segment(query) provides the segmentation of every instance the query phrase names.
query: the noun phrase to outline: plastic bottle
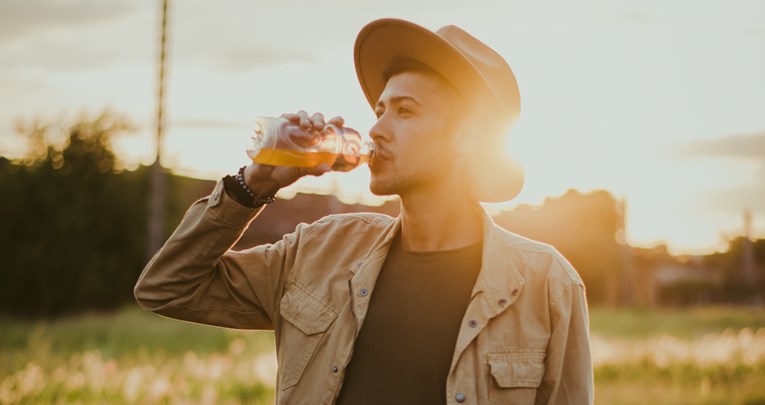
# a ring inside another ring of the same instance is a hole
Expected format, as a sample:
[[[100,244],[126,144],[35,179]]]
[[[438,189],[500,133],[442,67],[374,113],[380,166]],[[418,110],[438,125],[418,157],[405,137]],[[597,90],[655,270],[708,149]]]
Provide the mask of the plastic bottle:
[[[370,141],[362,141],[361,135],[354,129],[329,125],[322,131],[308,131],[284,118],[264,117],[257,117],[256,126],[247,149],[248,156],[256,163],[277,166],[302,167],[312,167],[327,163],[335,171],[349,171],[361,164],[373,159],[375,152],[375,144]]]

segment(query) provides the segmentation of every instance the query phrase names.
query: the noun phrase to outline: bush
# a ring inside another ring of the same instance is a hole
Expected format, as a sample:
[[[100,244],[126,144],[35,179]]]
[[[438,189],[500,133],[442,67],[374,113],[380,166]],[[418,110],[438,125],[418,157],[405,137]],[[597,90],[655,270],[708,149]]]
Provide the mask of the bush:
[[[109,141],[114,134],[131,129],[125,120],[110,113],[104,113],[94,118],[83,118],[66,129],[64,146],[57,146],[49,139],[52,126],[34,124],[20,130],[30,139],[30,152],[24,161],[0,164],[0,188],[6,198],[0,199],[0,246],[4,257],[3,269],[0,273],[0,312],[22,315],[53,316],[89,308],[113,308],[132,299],[132,287],[145,260],[147,211],[145,198],[148,188],[148,169],[131,172],[115,171],[115,157]]]

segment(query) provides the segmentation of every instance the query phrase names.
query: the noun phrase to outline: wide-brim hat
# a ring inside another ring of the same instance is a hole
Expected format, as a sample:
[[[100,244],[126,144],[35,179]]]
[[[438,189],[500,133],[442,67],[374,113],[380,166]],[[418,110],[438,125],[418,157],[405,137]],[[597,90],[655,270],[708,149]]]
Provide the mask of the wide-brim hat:
[[[433,32],[418,25],[400,19],[380,19],[370,23],[361,30],[355,42],[354,58],[357,75],[368,102],[373,110],[386,84],[385,72],[395,62],[402,59],[412,59],[424,64],[441,75],[472,103],[475,110],[492,119],[494,138],[485,140],[490,147],[482,148],[479,156],[475,156],[471,162],[473,195],[480,201],[491,202],[507,201],[515,197],[522,189],[524,177],[523,169],[519,163],[504,154],[500,141],[503,135],[518,118],[520,111],[520,97],[515,76],[505,59],[485,44],[458,27],[450,25]]]

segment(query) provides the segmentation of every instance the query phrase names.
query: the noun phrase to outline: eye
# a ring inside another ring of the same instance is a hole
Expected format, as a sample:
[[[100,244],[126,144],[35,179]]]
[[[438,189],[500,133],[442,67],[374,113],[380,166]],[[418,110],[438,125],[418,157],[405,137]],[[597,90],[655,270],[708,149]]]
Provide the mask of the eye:
[[[375,112],[376,117],[379,119],[384,113],[384,109],[376,109]]]
[[[413,111],[407,107],[405,106],[400,106],[398,109],[398,114],[402,115],[407,114],[413,113]]]

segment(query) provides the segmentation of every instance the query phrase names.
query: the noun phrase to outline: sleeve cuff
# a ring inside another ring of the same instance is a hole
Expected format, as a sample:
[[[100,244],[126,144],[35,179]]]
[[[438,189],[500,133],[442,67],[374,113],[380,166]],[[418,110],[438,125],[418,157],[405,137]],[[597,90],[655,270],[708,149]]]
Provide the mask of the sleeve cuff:
[[[208,198],[207,205],[208,209],[216,208],[214,216],[216,220],[231,225],[237,226],[243,223],[248,223],[264,209],[265,205],[255,208],[249,207],[248,205],[238,202],[235,197],[230,196],[228,190],[225,186],[225,178],[217,183],[212,193]]]

